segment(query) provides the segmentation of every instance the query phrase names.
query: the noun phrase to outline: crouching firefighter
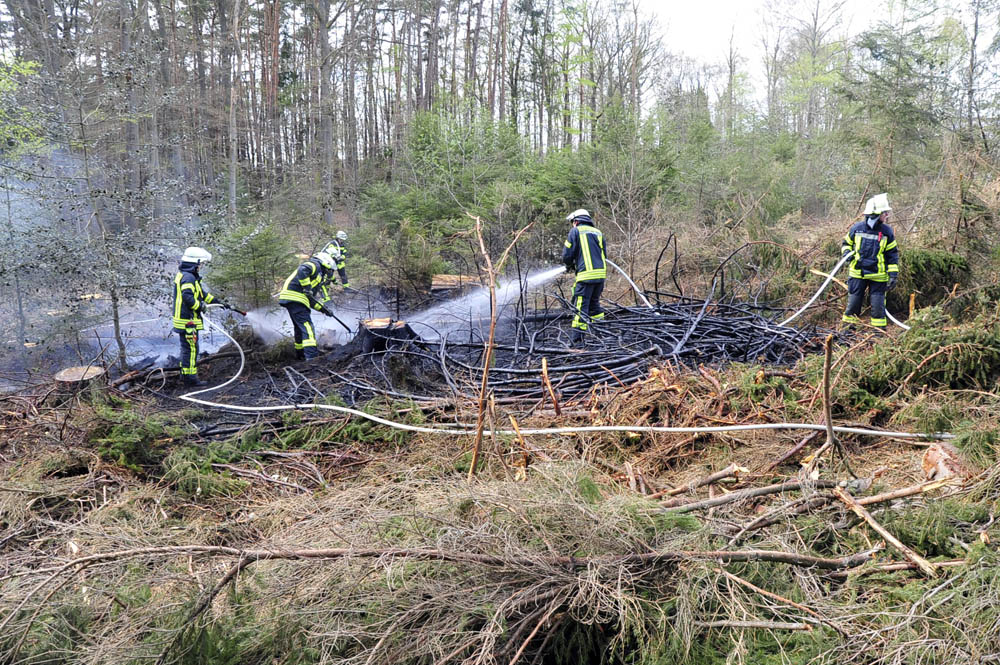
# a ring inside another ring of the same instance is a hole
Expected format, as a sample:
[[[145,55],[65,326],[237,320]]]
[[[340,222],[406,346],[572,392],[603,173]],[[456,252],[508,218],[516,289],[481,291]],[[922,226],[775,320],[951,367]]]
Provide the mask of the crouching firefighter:
[[[301,360],[310,360],[318,355],[317,341],[311,317],[311,310],[317,310],[329,316],[334,316],[324,305],[329,299],[328,284],[332,278],[335,267],[335,260],[327,252],[319,252],[301,264],[285,281],[282,289],[279,294],[279,304],[287,310],[293,327],[296,357]]]
[[[860,324],[859,315],[863,306],[866,291],[870,292],[871,324],[882,329],[888,325],[885,305],[886,293],[896,285],[899,269],[899,252],[893,231],[886,222],[891,210],[886,192],[868,199],[864,212],[864,217],[850,228],[842,243],[842,254],[850,256],[848,289],[849,293],[847,307],[842,319],[846,324]]]
[[[197,370],[198,339],[199,331],[204,329],[203,313],[207,305],[218,300],[201,284],[199,268],[210,261],[212,257],[211,253],[200,247],[188,247],[181,258],[178,269],[173,281],[173,328],[180,338],[180,368],[182,383],[193,386],[202,386],[207,384],[198,379]]]
[[[573,306],[576,312],[571,325],[571,343],[579,342],[588,328],[588,321],[598,321],[604,319],[605,312],[600,305],[600,297],[604,288],[606,276],[606,247],[602,233],[592,225],[592,218],[586,209],[578,209],[565,218],[573,225],[564,244],[562,259],[568,270],[576,273],[573,295]]]

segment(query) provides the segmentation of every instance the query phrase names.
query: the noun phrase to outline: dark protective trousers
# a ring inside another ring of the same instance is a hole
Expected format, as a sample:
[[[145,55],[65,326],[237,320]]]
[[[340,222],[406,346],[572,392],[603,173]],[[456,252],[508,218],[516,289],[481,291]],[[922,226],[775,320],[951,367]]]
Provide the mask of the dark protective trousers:
[[[174,332],[178,334],[180,341],[180,371],[182,376],[197,376],[197,368],[196,364],[198,351],[198,332],[196,328],[192,327],[183,329],[175,328]]]
[[[600,297],[604,289],[605,279],[595,280],[579,281],[575,283],[573,295],[573,306],[576,312],[571,325],[573,329],[581,331],[589,330],[587,320],[602,320],[605,316],[605,311],[600,305]]]
[[[885,300],[888,283],[861,278],[848,278],[848,304],[842,320],[847,323],[860,323],[859,315],[862,309],[866,290],[870,292],[871,314],[871,325],[878,327],[887,327]]]
[[[303,304],[292,302],[282,303],[288,312],[293,326],[296,356],[301,359],[311,359],[316,357],[318,353],[315,331],[311,318],[311,309]]]

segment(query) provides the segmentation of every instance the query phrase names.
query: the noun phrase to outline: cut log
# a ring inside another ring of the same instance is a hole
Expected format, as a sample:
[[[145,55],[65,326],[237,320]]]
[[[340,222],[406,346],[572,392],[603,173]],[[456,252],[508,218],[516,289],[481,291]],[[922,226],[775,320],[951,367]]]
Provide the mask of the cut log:
[[[77,366],[65,368],[54,375],[54,380],[59,384],[63,384],[67,387],[83,387],[95,379],[104,375],[106,371],[102,367],[90,365],[91,366]]]
[[[457,291],[461,291],[469,287],[476,286],[481,286],[481,281],[477,276],[471,275],[436,274],[432,276],[431,283],[431,295],[450,295]]]
[[[55,387],[50,396],[50,404],[56,404],[60,405],[73,398],[82,391],[92,386],[96,388],[103,385],[106,372],[104,368],[92,365],[90,366],[77,366],[65,368],[56,373],[53,377]]]

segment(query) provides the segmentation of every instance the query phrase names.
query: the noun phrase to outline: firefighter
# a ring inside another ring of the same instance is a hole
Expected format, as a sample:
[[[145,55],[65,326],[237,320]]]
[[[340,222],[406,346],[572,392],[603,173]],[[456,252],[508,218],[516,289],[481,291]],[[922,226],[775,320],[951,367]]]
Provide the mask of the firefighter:
[[[606,246],[602,233],[592,225],[592,218],[586,209],[578,209],[565,218],[573,224],[565,241],[562,259],[568,270],[576,273],[573,295],[573,306],[576,312],[571,325],[571,343],[579,342],[588,328],[588,321],[598,321],[604,319],[605,312],[600,305],[600,297],[603,291],[606,277]]]
[[[325,252],[319,252],[299,266],[285,281],[279,296],[279,304],[287,310],[293,326],[296,357],[300,360],[310,360],[318,355],[317,342],[312,322],[310,309],[314,309],[328,316],[334,316],[324,305],[330,299],[325,285],[332,277],[336,264],[332,256]]]
[[[346,271],[346,260],[348,251],[347,246],[347,233],[342,230],[337,232],[334,240],[327,244],[323,251],[333,257],[336,263],[336,269],[342,285],[345,290],[351,290]]]
[[[886,222],[891,210],[886,192],[872,197],[866,203],[863,219],[855,223],[849,230],[842,243],[842,254],[850,256],[848,289],[849,293],[847,307],[842,319],[847,324],[858,324],[866,290],[870,293],[871,315],[871,325],[884,329],[887,325],[885,302],[886,293],[896,285],[899,269],[899,252],[893,231]]]
[[[212,254],[200,247],[188,247],[181,257],[177,273],[174,278],[173,310],[172,325],[180,340],[180,368],[182,383],[193,386],[204,386],[206,382],[199,380],[197,375],[198,333],[204,329],[203,313],[207,305],[218,300],[202,285],[199,270],[202,265],[211,261]]]

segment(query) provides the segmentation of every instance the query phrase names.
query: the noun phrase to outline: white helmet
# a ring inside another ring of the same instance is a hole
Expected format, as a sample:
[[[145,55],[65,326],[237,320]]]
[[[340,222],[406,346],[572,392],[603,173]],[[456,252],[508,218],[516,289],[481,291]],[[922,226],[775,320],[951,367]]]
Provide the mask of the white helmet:
[[[211,253],[200,247],[187,247],[181,258],[181,262],[200,263],[206,263],[211,261],[212,257]]]
[[[585,218],[587,222],[592,220],[590,213],[585,209],[578,209],[566,216],[566,221],[573,221],[579,218]]]
[[[348,238],[346,231],[341,230],[336,233],[336,238],[337,240],[342,242],[346,241]]]
[[[890,211],[892,209],[889,204],[887,193],[881,193],[870,198],[866,203],[864,211],[864,215],[878,215],[884,212]]]
[[[322,251],[314,255],[313,259],[314,258],[318,260],[324,268],[331,270],[335,267],[335,262],[332,256],[328,252]]]

